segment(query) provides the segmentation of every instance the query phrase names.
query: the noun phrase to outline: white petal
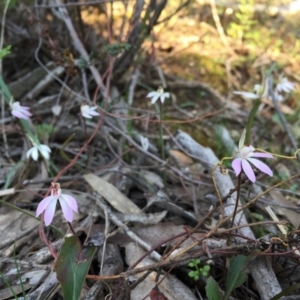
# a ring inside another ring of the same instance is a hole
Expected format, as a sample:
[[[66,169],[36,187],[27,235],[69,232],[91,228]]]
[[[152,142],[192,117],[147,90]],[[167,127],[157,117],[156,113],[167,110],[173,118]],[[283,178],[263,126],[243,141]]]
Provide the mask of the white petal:
[[[29,159],[31,155],[32,151],[34,147],[32,148],[31,148],[27,151],[26,156],[27,159]]]
[[[141,144],[144,151],[147,151],[149,147],[149,141],[147,137],[140,136]]]
[[[50,154],[51,150],[47,145],[39,145],[39,150],[43,157],[47,160],[50,158],[49,152]]]
[[[62,106],[60,105],[54,105],[53,107],[52,105],[51,111],[52,109],[52,113],[56,116],[59,116],[61,112],[62,108]]]
[[[151,103],[152,104],[153,104],[157,101],[160,96],[158,93],[157,95],[152,98]]]
[[[232,92],[235,94],[240,95],[246,98],[253,99],[258,99],[259,97],[258,95],[253,93],[247,92]]]
[[[146,97],[149,98],[160,96],[161,95],[157,92],[155,91],[151,91],[153,92],[148,93]]]

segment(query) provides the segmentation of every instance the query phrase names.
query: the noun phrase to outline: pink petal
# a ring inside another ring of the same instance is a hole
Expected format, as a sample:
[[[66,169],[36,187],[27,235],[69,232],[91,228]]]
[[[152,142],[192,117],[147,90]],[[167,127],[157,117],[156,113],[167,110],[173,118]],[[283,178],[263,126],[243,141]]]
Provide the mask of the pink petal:
[[[36,213],[36,217],[38,217],[47,207],[51,201],[56,201],[56,197],[53,197],[52,195],[50,196],[49,196],[45,198],[39,203]]]
[[[261,161],[257,159],[251,158],[249,158],[248,161],[249,161],[258,169],[262,172],[270,176],[273,176],[273,173],[271,169],[266,164]]]
[[[268,158],[274,158],[273,155],[272,155],[269,153],[255,152],[251,155],[251,157],[255,157]]]
[[[32,116],[32,115],[29,111],[29,107],[22,107],[22,109],[20,110],[24,115],[28,116]]]
[[[74,211],[77,213],[78,213],[78,208],[77,201],[71,196],[67,194],[61,194],[60,198],[63,198],[64,201],[66,201],[67,205]]]
[[[73,212],[72,210],[63,199],[60,198],[60,203],[62,210],[63,214],[65,218],[68,222],[72,222],[73,220]]]
[[[242,167],[246,175],[249,179],[250,181],[255,182],[256,180],[254,172],[251,166],[248,161],[244,159],[243,161],[242,159]]]
[[[44,219],[45,223],[46,226],[50,225],[53,219],[56,207],[57,200],[55,197],[55,201],[50,202],[45,211]]]
[[[234,170],[236,174],[237,177],[241,172],[241,159],[239,158],[237,158],[233,160],[232,163],[232,167]]]
[[[72,222],[73,220],[73,210],[76,212],[78,212],[77,204],[75,199],[74,198],[70,196],[65,194],[61,194],[60,199],[59,197],[61,207],[65,218],[68,222]]]
[[[11,111],[12,115],[18,118],[25,119],[25,120],[29,120],[30,118],[27,116],[22,114],[21,112],[17,111],[12,111],[12,113]]]

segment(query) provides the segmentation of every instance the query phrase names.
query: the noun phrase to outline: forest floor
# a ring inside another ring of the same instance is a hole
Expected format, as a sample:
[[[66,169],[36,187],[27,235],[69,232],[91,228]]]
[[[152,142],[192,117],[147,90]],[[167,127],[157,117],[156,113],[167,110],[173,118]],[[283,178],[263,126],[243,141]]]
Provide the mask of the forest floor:
[[[32,5],[24,1],[11,1],[6,13],[3,4],[1,17],[3,36],[0,43],[2,51],[0,90],[2,94],[0,177],[0,250],[1,256],[0,299],[67,299],[68,287],[73,285],[79,290],[73,299],[152,299],[274,299],[282,290],[287,299],[298,299],[300,292],[299,248],[300,170],[296,151],[299,147],[300,129],[300,73],[299,12],[278,11],[246,4],[230,7],[191,1],[177,11],[179,1],[169,1],[149,35],[142,36],[143,28],[149,26],[152,13],[146,18],[150,4],[142,6],[140,19],[132,17],[139,7],[121,1],[96,5],[87,1],[67,1],[65,6]],[[251,127],[249,144],[275,155],[273,160],[264,160],[273,172],[271,177],[254,168],[256,182],[252,183],[245,174],[237,177],[231,164],[255,101],[234,92],[254,92],[255,85],[273,81],[270,91],[275,90],[284,77],[293,84],[293,89],[283,93],[279,103],[273,99],[271,91],[262,98]],[[63,193],[77,200],[78,210],[71,222],[67,222],[59,205],[50,226],[46,226],[36,212],[39,202],[53,191],[52,182],[59,182]],[[29,107],[33,117],[25,121],[12,116],[10,106],[14,100]],[[51,148],[50,158],[33,159],[32,155],[26,155],[36,140]],[[152,104],[147,94],[161,87],[170,95],[163,103]],[[86,104],[97,107],[98,115],[90,119],[83,118],[81,106]],[[81,269],[77,282],[68,272],[74,267],[88,262],[87,269]],[[73,233],[78,237],[67,252],[68,238],[65,233]],[[269,205],[276,216],[272,218],[266,209]],[[62,14],[59,7],[67,7],[67,13]],[[78,260],[68,260],[73,255],[81,256]],[[130,53],[135,47],[136,51],[131,58]]]

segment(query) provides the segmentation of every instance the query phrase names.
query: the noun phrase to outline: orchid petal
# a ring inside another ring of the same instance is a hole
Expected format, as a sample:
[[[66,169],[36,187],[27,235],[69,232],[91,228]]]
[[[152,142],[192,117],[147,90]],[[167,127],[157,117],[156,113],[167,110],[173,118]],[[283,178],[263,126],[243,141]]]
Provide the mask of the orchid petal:
[[[244,159],[243,161],[242,159],[242,166],[243,170],[250,181],[255,182],[256,180],[256,178],[253,170],[251,166],[248,161]]]
[[[157,97],[155,96],[159,95],[157,91],[153,91],[149,93],[148,93],[146,97],[148,98]]]
[[[48,160],[50,157],[49,152],[50,154],[51,150],[47,145],[39,145],[38,147],[40,152],[45,159]]]
[[[90,110],[89,113],[91,116],[98,116],[101,115],[97,112],[93,110]]]
[[[152,98],[151,103],[152,104],[153,104],[157,101],[160,96],[161,95],[157,94]]]
[[[242,168],[242,160],[239,158],[237,158],[233,160],[232,163],[232,167],[234,170],[235,172],[237,177],[241,172]]]
[[[23,112],[17,111],[12,111],[12,113],[11,111],[12,115],[18,118],[22,119],[29,120],[30,118],[22,113]]]
[[[91,107],[88,105],[82,105],[81,108],[81,114],[84,118],[91,119],[93,115],[94,116],[99,116],[100,114],[94,110],[98,109],[98,107],[96,106]]]
[[[50,225],[53,219],[56,207],[57,202],[57,198],[55,197],[53,197],[53,201],[51,201],[45,210],[44,218],[45,224],[46,226]]]
[[[284,91],[284,92],[288,93],[295,89],[295,87],[293,83],[288,81],[289,80],[285,77],[282,77],[277,85],[276,88],[278,92]]]
[[[232,93],[239,95],[240,95],[246,98],[253,99],[258,99],[259,97],[258,95],[253,93],[247,92],[238,92],[236,91]]]
[[[272,154],[269,153],[255,152],[251,155],[251,157],[255,157],[268,158],[274,158]]]
[[[77,213],[78,213],[78,206],[76,200],[71,196],[67,194],[61,194],[60,197],[60,199],[63,199],[71,209]]]
[[[73,211],[72,209],[68,204],[63,197],[60,197],[59,199],[63,214],[65,218],[68,222],[72,222],[73,220]]]
[[[31,156],[33,159],[33,160],[37,161],[38,159],[38,151],[37,147],[33,147],[32,149]]]
[[[26,153],[26,158],[29,159],[33,150],[33,148],[30,148]]]
[[[165,93],[163,93],[160,98],[161,98],[161,102],[164,103],[165,99],[165,98],[169,98],[170,96],[171,95],[167,92]]]
[[[149,147],[149,141],[147,137],[140,136],[141,144],[144,151],[147,151]]]
[[[51,201],[56,201],[56,197],[51,195],[49,196],[44,198],[39,204],[37,208],[36,215],[37,218],[47,207]]]
[[[258,169],[262,172],[270,176],[273,176],[273,173],[271,169],[266,164],[259,160],[254,158],[251,158],[247,160],[249,161]]]
[[[82,116],[88,119],[92,119],[92,116],[87,113],[82,113]]]

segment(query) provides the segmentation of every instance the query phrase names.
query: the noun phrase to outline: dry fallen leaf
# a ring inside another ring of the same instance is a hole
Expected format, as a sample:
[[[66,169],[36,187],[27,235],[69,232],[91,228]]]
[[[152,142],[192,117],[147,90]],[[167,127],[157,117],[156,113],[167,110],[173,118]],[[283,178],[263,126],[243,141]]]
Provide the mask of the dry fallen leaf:
[[[167,300],[169,299],[165,297],[163,293],[160,292],[157,286],[154,288],[153,288],[149,295],[151,300]]]
[[[97,176],[93,174],[85,174],[84,178],[96,192],[105,198],[110,204],[112,206],[118,211],[124,213],[133,214],[137,214],[141,212],[140,208],[137,206],[114,186],[108,182]]]

